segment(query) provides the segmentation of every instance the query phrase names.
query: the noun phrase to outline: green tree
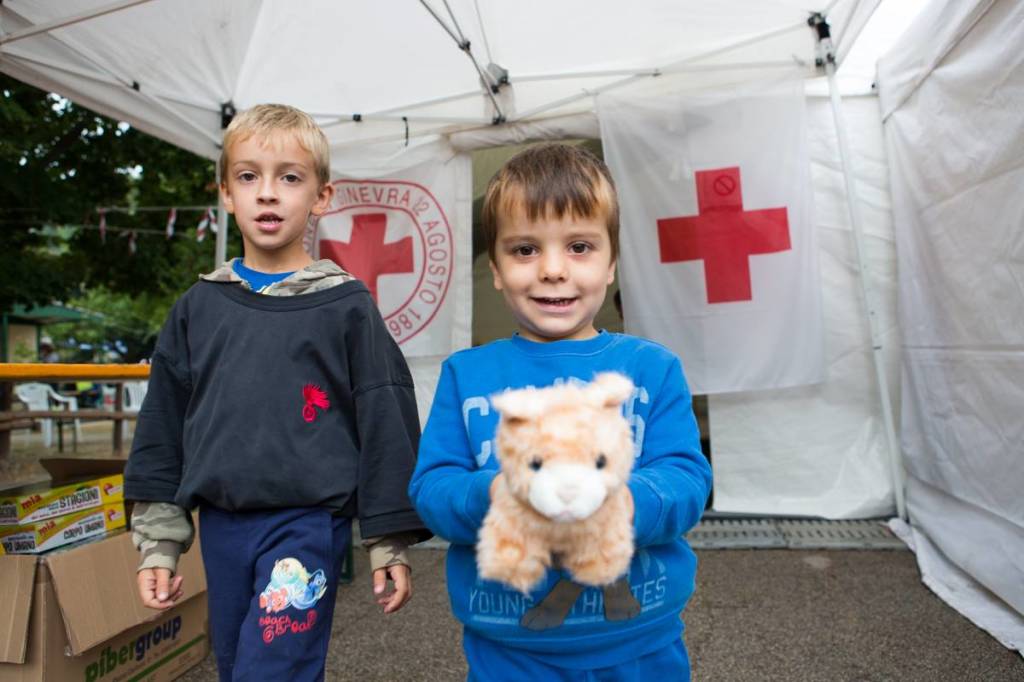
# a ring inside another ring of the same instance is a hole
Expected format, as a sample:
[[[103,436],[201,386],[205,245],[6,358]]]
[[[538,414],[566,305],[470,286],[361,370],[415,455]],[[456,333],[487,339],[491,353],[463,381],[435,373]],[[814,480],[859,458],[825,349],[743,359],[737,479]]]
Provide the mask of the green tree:
[[[74,338],[78,344],[89,346],[92,350],[74,357],[66,357],[66,361],[85,362],[106,360],[105,351],[114,349],[116,341],[118,361],[132,363],[149,356],[167,311],[177,297],[173,293],[145,292],[137,295],[113,292],[104,287],[94,287],[85,292],[82,296],[71,299],[68,303],[77,308],[90,311],[87,320],[49,325],[47,331],[56,339]]]
[[[194,232],[201,213],[179,211],[176,231],[180,238],[168,239],[161,233],[166,226],[167,212],[108,213],[108,227],[158,231],[136,233],[136,253],[130,253],[127,233],[108,229],[105,241],[101,240],[96,209],[102,206],[203,206],[217,203],[214,163],[148,135],[129,125],[101,116],[56,94],[44,92],[0,74],[0,178],[0,224],[5,238],[0,257],[0,310],[8,310],[16,303],[35,305],[54,301],[109,302],[125,296],[154,306],[151,315],[135,318],[137,325],[162,320],[171,301],[195,281],[197,274],[212,268],[215,240],[196,243]],[[229,250],[237,251],[240,245],[229,242]]]

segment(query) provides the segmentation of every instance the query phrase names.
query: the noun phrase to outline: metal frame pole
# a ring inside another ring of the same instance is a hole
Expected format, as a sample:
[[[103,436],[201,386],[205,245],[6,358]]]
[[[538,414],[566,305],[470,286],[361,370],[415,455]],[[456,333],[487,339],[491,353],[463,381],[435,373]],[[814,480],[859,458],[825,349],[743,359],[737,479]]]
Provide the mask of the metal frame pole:
[[[216,162],[216,180],[218,196],[217,215],[216,219],[217,227],[215,238],[215,256],[214,269],[218,268],[220,265],[226,261],[227,235],[228,227],[228,216],[220,189],[221,179],[220,163]]]
[[[829,86],[831,106],[834,118],[847,197],[847,201],[856,251],[862,297],[868,318],[875,372],[880,399],[885,432],[889,453],[890,470],[898,516],[904,520],[908,520],[904,493],[905,479],[902,455],[896,434],[892,407],[884,363],[883,346],[879,330],[870,270],[867,265],[859,198],[840,95],[835,76],[836,70],[835,57],[827,23],[821,15],[813,15],[808,23],[818,31],[821,64],[824,68]]]
[[[114,3],[77,14],[34,25],[22,30],[0,37],[0,45],[11,43],[22,39],[49,32],[86,21],[152,1],[150,0],[123,0]]]

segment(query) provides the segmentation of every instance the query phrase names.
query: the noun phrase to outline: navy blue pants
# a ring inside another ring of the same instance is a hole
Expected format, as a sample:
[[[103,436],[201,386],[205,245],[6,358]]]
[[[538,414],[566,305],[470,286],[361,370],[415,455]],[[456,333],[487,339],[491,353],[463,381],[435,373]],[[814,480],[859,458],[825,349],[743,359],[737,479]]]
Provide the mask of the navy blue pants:
[[[522,651],[474,635],[465,629],[463,643],[469,669],[468,682],[589,682],[687,682],[690,678],[690,668],[687,652],[681,638],[668,645],[648,654],[614,666],[584,670],[557,668]]]
[[[324,679],[324,665],[329,642],[338,581],[346,548],[351,541],[350,519],[333,516],[329,510],[312,508],[232,513],[209,507],[200,507],[200,526],[202,554],[206,570],[212,643],[221,682],[276,679],[303,682]]]

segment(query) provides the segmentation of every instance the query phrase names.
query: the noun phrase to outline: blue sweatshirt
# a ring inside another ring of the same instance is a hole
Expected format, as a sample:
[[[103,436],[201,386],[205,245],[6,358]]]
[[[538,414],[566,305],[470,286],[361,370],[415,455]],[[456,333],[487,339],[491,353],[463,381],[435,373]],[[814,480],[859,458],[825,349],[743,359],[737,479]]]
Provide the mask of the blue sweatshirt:
[[[663,647],[682,635],[680,614],[694,588],[696,557],[681,536],[699,521],[711,484],[711,470],[700,450],[699,435],[688,389],[678,358],[662,346],[636,337],[602,332],[591,339],[536,343],[518,336],[454,354],[443,365],[430,416],[422,437],[417,464],[409,487],[410,498],[427,527],[451,542],[447,565],[447,580],[453,613],[475,635],[526,651],[550,664],[566,668],[587,669],[616,665]],[[561,381],[591,381],[598,372],[616,370],[630,377],[637,388],[623,410],[633,429],[637,458],[628,485],[635,502],[636,551],[628,576],[633,594],[644,609],[637,618],[609,623],[604,619],[601,589],[586,588],[561,626],[537,632],[520,626],[522,614],[542,600],[566,572],[552,569],[529,597],[477,575],[474,547],[489,504],[489,485],[499,469],[493,442],[499,418],[488,397],[507,388],[540,387]]]

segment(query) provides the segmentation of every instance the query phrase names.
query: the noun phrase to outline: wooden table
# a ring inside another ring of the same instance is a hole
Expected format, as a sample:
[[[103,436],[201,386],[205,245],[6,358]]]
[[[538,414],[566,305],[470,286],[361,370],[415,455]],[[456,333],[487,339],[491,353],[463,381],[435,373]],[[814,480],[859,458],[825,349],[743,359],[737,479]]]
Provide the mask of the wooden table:
[[[29,411],[12,411],[13,384],[24,382],[60,382],[91,381],[119,384],[129,381],[148,380],[150,367],[144,364],[74,364],[52,363],[0,363],[0,458],[9,455],[11,446],[11,430],[29,425],[26,420],[40,418],[96,420],[108,419],[114,421],[113,438],[113,451],[116,456],[123,456],[124,420],[137,418],[137,413],[123,411],[123,390],[116,390],[114,410],[85,409],[72,412],[61,410]]]

